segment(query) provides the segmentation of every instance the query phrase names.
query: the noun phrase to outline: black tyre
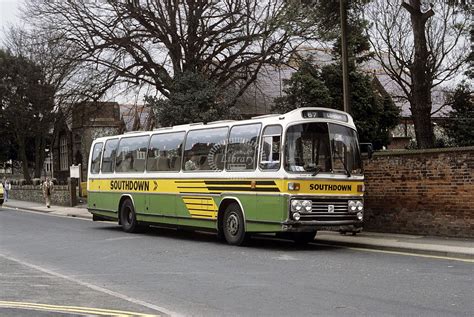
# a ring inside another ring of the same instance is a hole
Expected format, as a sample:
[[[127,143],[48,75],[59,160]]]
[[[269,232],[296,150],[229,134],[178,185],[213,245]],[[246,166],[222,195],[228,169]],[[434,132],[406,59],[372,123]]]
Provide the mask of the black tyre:
[[[242,245],[246,243],[249,239],[249,235],[245,231],[245,224],[243,215],[242,211],[240,207],[237,203],[231,203],[226,209],[224,213],[223,226],[223,234],[228,244],[233,245]]]
[[[292,233],[292,239],[296,244],[300,245],[304,245],[309,243],[313,241],[315,237],[317,232],[316,231],[313,231],[309,232],[296,232]]]
[[[122,227],[125,232],[132,233],[140,232],[142,229],[139,225],[136,219],[136,215],[133,204],[130,199],[126,199],[123,203],[120,210],[120,219]]]
[[[217,239],[222,242],[226,242],[226,238],[225,237],[223,228],[219,228],[217,232]]]

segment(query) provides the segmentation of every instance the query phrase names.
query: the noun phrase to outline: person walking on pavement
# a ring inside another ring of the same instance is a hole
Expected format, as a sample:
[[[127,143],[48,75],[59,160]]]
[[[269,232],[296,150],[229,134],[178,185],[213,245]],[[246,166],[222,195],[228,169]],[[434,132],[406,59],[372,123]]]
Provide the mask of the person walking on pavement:
[[[43,196],[44,196],[47,208],[50,208],[51,202],[51,195],[53,191],[54,186],[52,181],[48,178],[50,177],[46,177],[46,179],[42,184]]]
[[[4,206],[3,205],[4,199],[4,193],[3,184],[4,183],[0,182],[0,207]]]
[[[5,179],[3,184],[4,190],[4,201],[7,202],[9,197],[9,192],[11,188],[11,184],[9,179]]]

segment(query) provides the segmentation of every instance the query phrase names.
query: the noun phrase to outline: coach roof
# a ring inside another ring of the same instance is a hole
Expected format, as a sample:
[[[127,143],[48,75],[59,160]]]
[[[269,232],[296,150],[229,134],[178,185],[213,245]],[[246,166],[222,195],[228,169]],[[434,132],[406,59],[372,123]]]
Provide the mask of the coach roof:
[[[158,128],[151,131],[132,131],[119,135],[99,138],[94,141],[101,141],[115,137],[121,137],[125,136],[127,137],[148,134],[152,134],[155,132],[168,132],[187,131],[195,128],[200,129],[210,126],[228,126],[237,124],[242,125],[256,123],[261,123],[267,125],[272,123],[277,124],[279,123],[284,125],[289,122],[303,122],[308,119],[325,122],[329,122],[347,125],[355,129],[355,126],[352,117],[345,112],[329,108],[311,107],[306,107],[304,108],[298,108],[284,114],[272,114],[257,116],[247,120],[222,120],[209,122],[205,123],[201,122]],[[303,117],[304,112],[312,112],[320,112],[328,114],[341,115],[345,116],[348,120],[340,120],[329,117]]]

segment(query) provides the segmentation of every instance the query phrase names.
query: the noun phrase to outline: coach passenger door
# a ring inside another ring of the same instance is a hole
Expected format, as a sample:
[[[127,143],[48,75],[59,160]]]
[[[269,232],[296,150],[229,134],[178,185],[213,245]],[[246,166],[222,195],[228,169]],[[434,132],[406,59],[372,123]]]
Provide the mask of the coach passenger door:
[[[260,150],[260,155],[259,168],[263,173],[264,171],[265,179],[260,181],[260,190],[257,195],[257,220],[279,222],[285,217],[283,207],[283,199],[276,184],[277,182],[278,172],[281,166],[282,154],[281,144],[282,142],[282,127],[279,125],[269,125],[264,128],[261,141]]]

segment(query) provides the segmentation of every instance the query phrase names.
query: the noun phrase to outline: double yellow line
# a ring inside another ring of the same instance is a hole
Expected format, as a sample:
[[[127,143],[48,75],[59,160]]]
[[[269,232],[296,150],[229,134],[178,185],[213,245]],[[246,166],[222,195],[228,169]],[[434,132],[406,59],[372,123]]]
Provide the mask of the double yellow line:
[[[0,308],[5,308],[22,309],[40,311],[54,312],[63,313],[73,313],[83,315],[109,316],[122,317],[127,317],[132,316],[143,317],[160,316],[158,315],[146,314],[127,311],[113,310],[95,308],[72,306],[50,305],[46,304],[42,304],[23,302],[0,301]]]

